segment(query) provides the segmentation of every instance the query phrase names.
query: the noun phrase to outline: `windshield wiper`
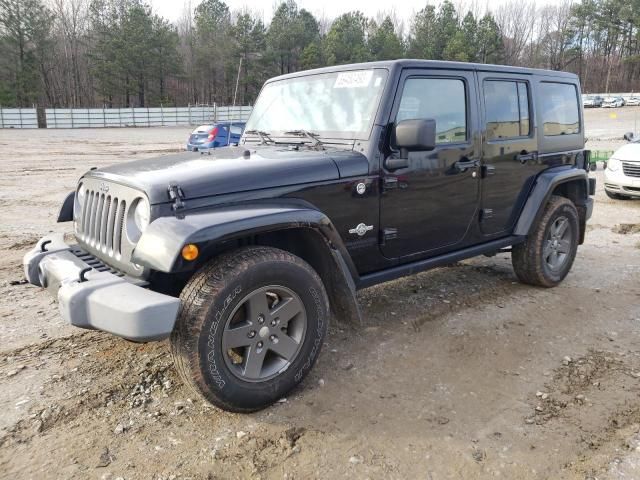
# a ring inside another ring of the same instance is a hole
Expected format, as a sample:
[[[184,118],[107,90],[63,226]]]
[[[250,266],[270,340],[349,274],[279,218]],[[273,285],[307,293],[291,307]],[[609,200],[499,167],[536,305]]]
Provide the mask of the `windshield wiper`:
[[[294,130],[284,132],[285,135],[293,135],[297,136],[306,137],[310,139],[314,142],[312,146],[315,147],[323,145],[323,142],[318,138],[318,134],[302,129]]]
[[[261,130],[248,130],[243,133],[249,134],[256,135],[260,137],[261,141],[262,144],[266,144],[270,142],[274,144],[277,143],[271,138],[269,133]]]

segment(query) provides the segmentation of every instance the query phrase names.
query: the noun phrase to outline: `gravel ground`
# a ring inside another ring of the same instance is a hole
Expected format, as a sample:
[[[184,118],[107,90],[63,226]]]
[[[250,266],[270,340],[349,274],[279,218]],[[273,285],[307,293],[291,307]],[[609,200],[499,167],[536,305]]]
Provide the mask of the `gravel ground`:
[[[517,283],[507,254],[470,260],[361,291],[359,297],[365,320],[363,328],[333,326],[314,371],[292,395],[267,410],[251,415],[228,414],[205,405],[180,383],[173,368],[167,343],[135,344],[100,333],[73,329],[64,323],[48,293],[21,283],[21,256],[42,235],[69,229],[55,223],[59,203],[87,168],[180,150],[190,128],[42,131],[0,131],[0,408],[0,478],[196,479],[225,478],[421,478],[595,479],[640,478],[640,234],[622,224],[640,225],[640,201],[612,201],[603,194],[601,170],[594,173],[599,182],[595,211],[572,271],[560,287],[546,290]],[[585,113],[590,149],[612,149],[621,144],[621,134],[632,129],[638,107],[618,110],[590,110]]]

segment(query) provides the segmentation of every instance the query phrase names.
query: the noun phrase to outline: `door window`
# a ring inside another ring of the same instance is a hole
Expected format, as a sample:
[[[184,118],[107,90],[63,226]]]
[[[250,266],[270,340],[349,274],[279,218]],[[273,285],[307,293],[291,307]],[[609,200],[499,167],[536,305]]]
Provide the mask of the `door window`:
[[[499,140],[529,136],[529,103],[527,86],[525,82],[494,80],[484,81],[484,94],[486,114],[486,128],[488,140]]]
[[[398,112],[396,118],[396,122],[409,119],[434,119],[436,123],[436,143],[440,144],[464,142],[467,138],[467,121],[465,83],[460,79],[434,78],[408,78],[405,83]]]
[[[234,125],[233,124],[230,128],[231,134],[234,135],[241,135],[242,133],[242,127]]]

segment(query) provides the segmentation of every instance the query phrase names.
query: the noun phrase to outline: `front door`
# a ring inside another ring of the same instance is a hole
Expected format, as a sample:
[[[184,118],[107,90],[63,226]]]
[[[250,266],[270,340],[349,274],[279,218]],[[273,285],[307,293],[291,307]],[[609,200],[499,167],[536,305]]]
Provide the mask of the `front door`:
[[[543,167],[538,157],[536,132],[531,98],[532,86],[529,75],[487,73],[478,73],[484,127],[483,162],[482,209],[480,215],[480,229],[486,235],[498,235],[508,233],[513,226],[521,210],[536,176]]]
[[[390,119],[391,125],[405,119],[434,119],[436,123],[436,146],[435,150],[409,152],[408,167],[393,171],[383,170],[383,192],[380,205],[381,249],[386,258],[424,257],[444,252],[452,249],[463,240],[472,222],[476,219],[479,197],[480,159],[479,138],[471,133],[477,131],[477,102],[474,72],[414,69],[403,71],[395,104]],[[390,152],[387,156],[399,156],[391,141]]]

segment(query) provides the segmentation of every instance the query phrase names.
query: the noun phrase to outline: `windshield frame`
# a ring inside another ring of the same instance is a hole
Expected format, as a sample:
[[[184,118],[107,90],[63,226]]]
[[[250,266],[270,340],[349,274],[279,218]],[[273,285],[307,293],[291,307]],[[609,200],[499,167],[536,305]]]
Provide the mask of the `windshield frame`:
[[[267,87],[278,82],[295,80],[301,78],[348,72],[370,70],[376,71],[377,70],[385,71],[385,76],[377,98],[377,105],[372,111],[371,117],[366,129],[359,132],[308,130],[312,133],[322,139],[322,141],[335,139],[344,141],[367,140],[369,139],[379,116],[385,96],[391,82],[392,71],[385,66],[371,66],[367,67],[366,64],[358,64],[350,68],[321,69],[298,72],[294,74],[288,74],[272,78],[266,81],[262,87],[259,93],[250,116],[246,121],[246,126],[250,125],[251,119],[254,113],[256,105]],[[271,138],[295,138],[299,141],[304,139],[298,136],[287,134],[290,128],[278,130],[269,130],[268,133]],[[245,139],[246,131],[254,129],[263,130],[258,126],[252,126],[252,128],[245,128],[242,138]]]

